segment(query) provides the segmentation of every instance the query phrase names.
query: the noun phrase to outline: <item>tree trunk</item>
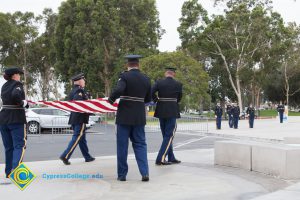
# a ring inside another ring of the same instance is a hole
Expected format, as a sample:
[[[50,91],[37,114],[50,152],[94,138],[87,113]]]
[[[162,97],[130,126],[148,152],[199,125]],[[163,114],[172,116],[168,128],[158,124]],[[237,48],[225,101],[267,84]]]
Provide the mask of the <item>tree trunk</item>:
[[[107,78],[106,77],[104,81],[105,87],[105,96],[108,97],[110,95],[111,91],[110,80]]]
[[[257,110],[260,106],[260,94],[261,90],[259,87],[256,91],[256,95],[255,93],[256,97],[256,99],[255,106]]]
[[[242,112],[243,109],[242,100],[241,88],[240,83],[240,79],[238,74],[238,70],[237,69],[236,80],[237,91],[236,93],[238,100],[238,104]]]
[[[237,63],[236,74],[235,73],[236,79],[236,86],[233,80],[232,75],[230,71],[230,68],[226,58],[222,51],[222,50],[217,42],[213,37],[209,37],[216,46],[218,50],[218,53],[221,57],[224,62],[224,65],[226,70],[228,74],[230,83],[238,99],[238,103],[241,110],[242,108],[242,99],[241,92],[240,81],[238,71],[239,73],[240,64],[242,63],[240,59]]]
[[[288,107],[289,103],[289,79],[287,73],[287,64],[285,61],[284,67],[285,85],[286,95],[285,93],[286,97],[286,104]]]
[[[23,62],[24,66],[24,90],[26,98],[27,98],[28,92],[27,77],[27,64],[26,49],[26,43],[24,43],[23,51],[23,55],[24,63]]]

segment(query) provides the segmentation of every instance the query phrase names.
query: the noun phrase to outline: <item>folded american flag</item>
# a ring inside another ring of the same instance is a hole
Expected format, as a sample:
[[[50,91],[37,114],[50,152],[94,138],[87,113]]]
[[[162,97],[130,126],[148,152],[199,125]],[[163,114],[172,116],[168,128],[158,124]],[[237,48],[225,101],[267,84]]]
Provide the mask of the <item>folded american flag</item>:
[[[101,98],[95,99],[80,101],[39,101],[37,102],[27,101],[34,104],[44,105],[53,107],[64,110],[73,112],[88,113],[105,113],[116,112],[118,104],[116,103],[115,102],[112,106],[106,99]]]

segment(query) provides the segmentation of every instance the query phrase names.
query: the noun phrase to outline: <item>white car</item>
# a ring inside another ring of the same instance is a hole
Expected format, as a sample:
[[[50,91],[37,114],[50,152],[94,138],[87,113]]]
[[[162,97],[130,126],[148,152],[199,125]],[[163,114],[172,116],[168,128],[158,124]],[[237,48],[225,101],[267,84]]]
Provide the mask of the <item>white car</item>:
[[[35,134],[39,133],[43,129],[70,129],[71,125],[68,124],[70,113],[70,112],[54,108],[48,107],[44,107],[46,108],[31,108],[27,110],[26,109],[27,129],[29,134]],[[95,123],[94,119],[91,119],[87,125],[86,125],[89,129],[92,125],[96,124]]]

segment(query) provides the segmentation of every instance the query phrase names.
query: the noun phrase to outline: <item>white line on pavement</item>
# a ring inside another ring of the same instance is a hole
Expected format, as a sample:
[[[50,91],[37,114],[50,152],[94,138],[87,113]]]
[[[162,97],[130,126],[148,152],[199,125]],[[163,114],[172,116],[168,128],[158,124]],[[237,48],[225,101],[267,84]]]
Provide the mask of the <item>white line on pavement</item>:
[[[191,139],[184,142],[185,143],[180,143],[173,148],[176,149],[188,144],[202,140],[207,138],[210,136],[206,136],[204,137],[195,139]]]

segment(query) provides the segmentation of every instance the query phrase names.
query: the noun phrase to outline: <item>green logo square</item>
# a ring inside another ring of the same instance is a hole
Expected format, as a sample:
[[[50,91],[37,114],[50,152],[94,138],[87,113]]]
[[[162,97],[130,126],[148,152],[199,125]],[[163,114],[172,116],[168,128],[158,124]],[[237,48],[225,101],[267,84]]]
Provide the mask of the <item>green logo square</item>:
[[[9,176],[10,180],[17,186],[19,187],[19,189],[23,191],[36,177],[36,176],[25,164],[21,163],[18,167],[14,169],[14,170]]]

